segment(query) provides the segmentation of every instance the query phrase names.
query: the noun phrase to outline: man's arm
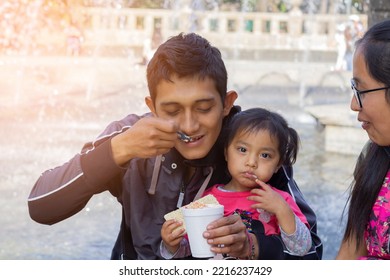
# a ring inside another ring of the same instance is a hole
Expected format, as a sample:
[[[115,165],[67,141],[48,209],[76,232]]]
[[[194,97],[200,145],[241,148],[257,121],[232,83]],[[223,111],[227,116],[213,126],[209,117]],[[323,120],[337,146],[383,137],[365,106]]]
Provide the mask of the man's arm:
[[[119,196],[120,181],[117,180],[115,186],[110,186],[110,182],[123,173],[124,169],[118,166],[115,162],[112,155],[111,141],[112,137],[121,133],[131,127],[133,123],[138,121],[139,117],[135,115],[130,115],[120,121],[111,123],[99,137],[95,141],[85,144],[80,154],[75,155],[72,159],[62,165],[44,172],[39,178],[35,184],[28,198],[28,202],[29,212],[32,219],[40,223],[47,224],[54,224],[67,218],[82,210],[93,195],[109,189],[115,196]]]
[[[108,139],[87,153],[77,154],[70,160],[61,166],[45,171],[36,182],[28,198],[28,205],[31,218],[37,222],[45,224],[53,224],[69,217],[82,210],[89,200],[93,195],[109,189],[107,185],[111,179],[120,174],[121,168],[116,165],[110,155],[110,140]]]

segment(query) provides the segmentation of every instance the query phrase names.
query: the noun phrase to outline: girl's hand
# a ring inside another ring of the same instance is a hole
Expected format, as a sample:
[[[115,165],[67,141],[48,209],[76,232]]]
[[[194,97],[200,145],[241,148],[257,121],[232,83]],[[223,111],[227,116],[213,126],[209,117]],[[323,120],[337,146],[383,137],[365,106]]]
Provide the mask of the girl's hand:
[[[259,209],[263,209],[275,215],[278,223],[281,228],[288,234],[293,234],[296,229],[295,220],[295,216],[292,210],[289,205],[281,195],[275,191],[267,184],[257,179],[256,178],[256,183],[261,187],[251,190],[252,195],[247,198],[257,203],[252,204],[252,208]]]
[[[259,209],[263,209],[273,214],[277,215],[278,212],[282,211],[287,204],[284,199],[267,184],[263,182],[256,178],[256,183],[261,187],[250,190],[252,195],[247,198],[257,203],[252,204],[252,208]]]
[[[185,233],[185,229],[184,228],[180,228],[183,224],[182,222],[172,219],[165,222],[164,223],[161,229],[161,234],[164,244],[171,254],[174,254],[179,248],[181,240],[182,240]]]

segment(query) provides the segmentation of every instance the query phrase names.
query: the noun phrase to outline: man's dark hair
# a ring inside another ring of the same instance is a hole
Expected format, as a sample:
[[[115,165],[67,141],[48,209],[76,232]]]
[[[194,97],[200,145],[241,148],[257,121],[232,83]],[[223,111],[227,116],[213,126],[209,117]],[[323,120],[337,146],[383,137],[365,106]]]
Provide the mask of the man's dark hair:
[[[171,82],[173,76],[180,78],[197,78],[201,80],[208,78],[212,79],[223,101],[226,95],[227,89],[227,72],[220,52],[217,48],[212,46],[206,39],[194,33],[187,34],[181,33],[170,38],[158,47],[153,57],[148,64],[147,69],[147,79],[149,91],[151,97],[154,101],[156,97],[156,89],[158,84],[163,80]]]

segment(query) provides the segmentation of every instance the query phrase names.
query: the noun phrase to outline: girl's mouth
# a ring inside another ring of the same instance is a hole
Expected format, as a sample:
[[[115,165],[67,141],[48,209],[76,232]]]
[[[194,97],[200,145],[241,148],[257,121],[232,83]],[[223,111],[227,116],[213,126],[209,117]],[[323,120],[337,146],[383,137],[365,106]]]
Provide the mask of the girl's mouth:
[[[249,172],[246,172],[245,175],[249,178],[255,181],[255,180],[259,178],[254,174]]]

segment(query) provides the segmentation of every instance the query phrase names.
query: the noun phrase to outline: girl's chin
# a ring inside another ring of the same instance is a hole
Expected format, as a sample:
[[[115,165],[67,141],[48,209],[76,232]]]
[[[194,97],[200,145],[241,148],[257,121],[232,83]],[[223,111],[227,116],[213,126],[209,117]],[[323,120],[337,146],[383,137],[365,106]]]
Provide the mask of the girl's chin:
[[[243,189],[248,190],[254,189],[255,188],[259,186],[254,182],[254,180],[253,179],[249,179],[245,178],[244,180],[240,180],[240,182],[239,182]]]

